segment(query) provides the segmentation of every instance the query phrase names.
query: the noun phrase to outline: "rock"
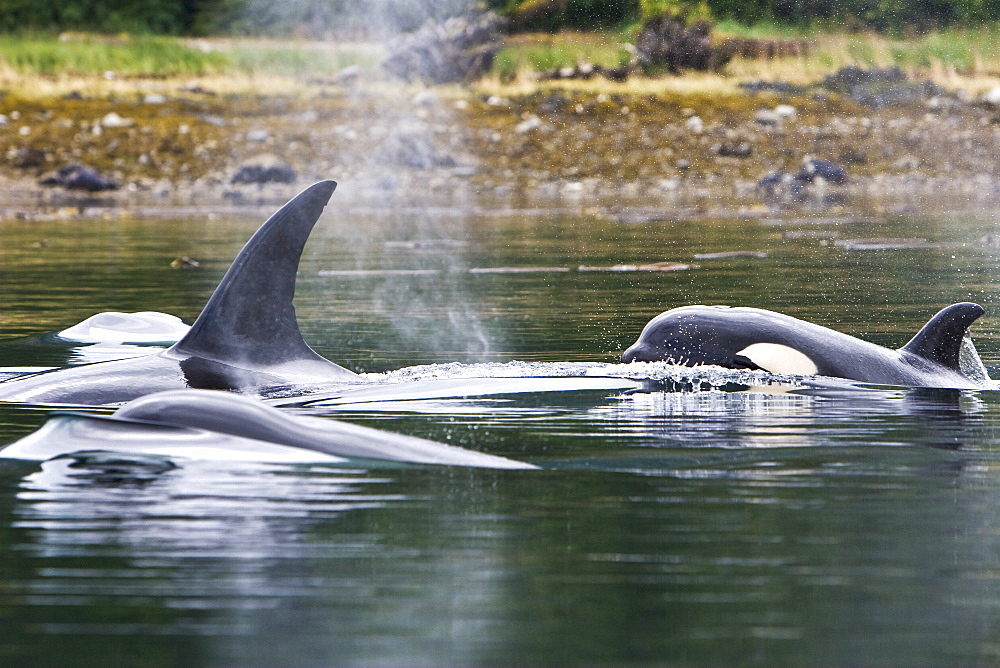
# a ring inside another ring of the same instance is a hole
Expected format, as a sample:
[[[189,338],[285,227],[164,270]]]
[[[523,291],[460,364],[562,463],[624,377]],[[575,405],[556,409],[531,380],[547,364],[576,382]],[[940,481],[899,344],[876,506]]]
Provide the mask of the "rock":
[[[781,121],[782,117],[772,110],[768,109],[763,109],[756,112],[754,119],[755,123],[767,127],[773,127],[778,125]]]
[[[714,46],[711,37],[711,25],[703,20],[689,25],[682,19],[666,13],[658,17],[647,20],[640,29],[635,41],[636,59],[639,65],[645,69],[663,68],[672,73],[678,73],[685,68],[703,71],[719,71],[731,58],[731,54],[726,48]]]
[[[115,112],[110,112],[103,117],[100,122],[100,125],[105,128],[118,128],[131,126],[134,122],[130,119],[124,118]]]
[[[847,180],[846,170],[841,166],[831,161],[813,158],[806,156],[796,178],[811,183],[819,177],[830,183],[841,184]]]
[[[530,115],[530,116],[516,125],[514,129],[517,134],[525,134],[541,127],[542,122],[536,115]]]
[[[800,95],[805,92],[805,88],[781,81],[769,82],[758,80],[749,82],[739,83],[738,87],[750,93],[773,92],[790,95]]]
[[[226,121],[223,117],[219,116],[212,115],[206,114],[201,114],[198,118],[206,123],[215,127],[223,127],[226,125]]]
[[[297,176],[293,168],[270,154],[253,158],[244,163],[231,178],[231,183],[238,184],[291,183],[296,181]]]
[[[24,169],[42,167],[46,162],[48,153],[44,150],[28,147],[21,147],[15,151],[12,160],[12,165],[17,168]]]
[[[945,91],[930,81],[911,82],[899,67],[863,69],[855,66],[847,66],[828,76],[817,84],[821,88],[847,96],[860,104],[877,108],[905,104],[920,103],[932,97],[945,95]]]
[[[345,67],[339,71],[336,78],[339,83],[346,85],[352,85],[356,84],[360,77],[361,69],[357,64]]]
[[[217,93],[211,90],[205,88],[197,84],[191,84],[183,89],[185,92],[204,95],[208,96],[213,97],[217,95]]]
[[[248,132],[246,136],[247,141],[262,143],[267,142],[270,138],[270,133],[265,129],[256,129]]]
[[[616,68],[609,68],[583,61],[577,63],[576,67],[563,67],[554,69],[539,76],[543,80],[551,80],[572,79],[587,80],[599,75],[616,82],[621,82],[627,79],[631,71],[628,66]]]
[[[1000,106],[1000,86],[996,86],[991,89],[985,93],[984,93],[982,97],[983,101],[993,105],[997,105]]]
[[[438,167],[451,167],[455,165],[455,160],[450,156],[437,153],[430,139],[426,133],[413,128],[403,128],[397,130],[390,135],[377,151],[379,161],[391,164],[400,165],[414,169],[428,169]]]
[[[786,104],[779,104],[774,109],[774,113],[780,118],[789,119],[795,117],[797,112],[794,106]]]
[[[724,143],[714,147],[714,152],[721,157],[727,157],[746,158],[752,155],[752,145],[747,142],[741,142],[737,143]]]
[[[866,152],[851,148],[849,148],[840,154],[839,159],[843,162],[849,164],[867,164],[868,160]]]
[[[546,97],[538,106],[538,110],[550,114],[557,113],[561,113],[565,111],[569,105],[569,99],[561,94],[553,92]]]
[[[427,107],[434,107],[438,105],[439,101],[437,95],[431,90],[427,89],[417,93],[412,100],[415,105]]]
[[[699,134],[703,132],[704,128],[704,124],[702,120],[699,116],[691,116],[685,123],[685,128],[689,131],[695,134]]]
[[[390,54],[381,64],[389,73],[408,81],[421,80],[429,84],[460,83],[477,79],[489,70],[496,54],[502,46],[500,30],[505,21],[491,11],[478,15],[453,17],[441,24],[430,20],[415,32],[404,36],[389,45]]]
[[[71,190],[81,190],[91,192],[96,192],[108,190],[115,190],[119,188],[118,184],[100,175],[96,170],[84,165],[69,165],[61,168],[55,173],[40,180],[39,184],[45,186],[59,186]]]
[[[788,174],[780,170],[775,170],[762,177],[757,183],[757,188],[767,192],[772,192],[780,185],[790,178]]]
[[[783,200],[800,202],[805,198],[805,189],[808,183],[783,171],[777,170],[771,172],[757,182],[757,189],[763,193],[767,199],[778,201]]]

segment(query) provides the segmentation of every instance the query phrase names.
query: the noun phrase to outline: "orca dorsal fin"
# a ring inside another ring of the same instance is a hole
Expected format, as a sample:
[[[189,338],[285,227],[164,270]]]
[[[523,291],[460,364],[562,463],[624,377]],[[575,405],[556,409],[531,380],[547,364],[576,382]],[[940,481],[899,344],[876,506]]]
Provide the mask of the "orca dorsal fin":
[[[959,363],[961,346],[968,327],[986,311],[983,307],[975,303],[961,302],[944,308],[931,318],[921,329],[901,350],[931,361],[952,370],[961,372]]]
[[[299,330],[293,303],[298,265],[306,240],[336,188],[336,182],[326,180],[312,185],[292,199],[265,222],[241,250],[186,336],[167,352],[213,360],[235,367],[258,369],[294,362],[322,362],[348,374],[354,375],[317,354],[306,344]]]

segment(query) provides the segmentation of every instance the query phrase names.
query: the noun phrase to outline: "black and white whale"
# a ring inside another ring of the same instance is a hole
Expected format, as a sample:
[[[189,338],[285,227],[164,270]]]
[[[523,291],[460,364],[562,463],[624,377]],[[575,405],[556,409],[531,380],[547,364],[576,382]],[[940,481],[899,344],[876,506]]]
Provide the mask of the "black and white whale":
[[[762,370],[776,374],[824,375],[868,383],[918,387],[980,389],[995,387],[982,371],[982,378],[971,378],[961,367],[961,349],[969,326],[985,312],[981,306],[968,302],[954,304],[941,310],[901,349],[891,350],[828,328],[775,312],[756,308],[694,305],[677,308],[658,315],[646,325],[637,341],[622,354],[622,361],[664,361],[685,365],[716,365],[728,368]]]
[[[39,430],[1,449],[0,458],[40,461],[82,453],[106,453],[188,459],[290,463],[344,463],[355,459],[505,469],[536,469],[533,465],[420,438],[347,423],[332,419],[290,415],[255,399],[227,392],[188,389],[155,393],[127,403],[111,415],[55,411]]]
[[[320,356],[307,345],[300,332],[292,302],[300,256],[311,231],[336,188],[334,181],[323,181],[308,187],[269,218],[241,250],[190,330],[173,346],[157,354],[45,372],[0,383],[0,401],[30,403],[97,405],[125,402],[158,391],[185,388],[221,389],[251,392],[265,387],[357,381],[358,375]]]

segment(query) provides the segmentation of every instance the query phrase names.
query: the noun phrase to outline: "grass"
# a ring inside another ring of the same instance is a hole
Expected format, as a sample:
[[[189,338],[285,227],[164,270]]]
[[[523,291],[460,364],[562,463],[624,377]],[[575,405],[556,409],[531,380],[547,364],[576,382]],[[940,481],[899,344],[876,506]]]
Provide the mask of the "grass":
[[[575,31],[555,34],[528,34],[511,36],[505,40],[506,46],[498,53],[494,63],[494,71],[501,80],[508,81],[529,75],[533,72],[546,72],[565,67],[572,67],[582,60],[605,67],[618,67],[627,63],[631,55],[622,45],[629,40],[626,35],[613,32],[579,33]]]
[[[607,67],[621,66],[630,56],[624,45],[631,37],[626,31],[519,35],[509,36],[495,61],[492,73],[473,87],[475,92],[514,94],[546,86],[576,88],[584,90],[655,93],[660,90],[717,94],[724,91],[736,92],[736,83],[750,79],[781,80],[799,84],[811,83],[848,64],[870,67],[900,66],[912,75],[930,78],[949,89],[963,88],[974,95],[1000,83],[1000,24],[976,29],[953,29],[906,38],[864,33],[833,32],[768,24],[746,26],[724,21],[715,28],[717,37],[736,36],[764,39],[808,39],[813,47],[807,55],[766,61],[734,59],[721,74],[689,73],[681,77],[633,78],[621,85],[602,80],[557,82],[539,82],[536,74],[585,61]],[[385,45],[265,40],[191,40],[163,37],[100,36],[72,34],[62,36],[44,35],[0,36],[0,89],[31,98],[82,90],[92,96],[152,87],[168,91],[175,80],[178,89],[194,80],[217,92],[309,92],[313,80],[330,78],[349,65],[359,65],[369,83],[386,80],[379,66]],[[115,72],[112,82],[104,73]]]
[[[201,52],[186,46],[176,39],[157,37],[130,37],[110,38],[82,35],[70,35],[57,38],[46,36],[18,36],[0,35],[0,63],[6,68],[26,76],[37,75],[42,76],[100,74],[109,71],[128,75],[153,74],[165,76],[178,75],[199,75],[225,70],[227,64],[221,54]]]
[[[343,48],[333,44],[279,41],[235,40],[185,40],[167,37],[105,36],[69,34],[57,37],[42,35],[0,35],[0,69],[25,77],[101,76],[108,71],[123,76],[144,76],[152,78],[227,75],[321,76],[334,74],[349,65],[358,64],[370,69],[377,66],[380,57],[365,45]]]
[[[714,32],[719,39],[732,36],[766,39],[807,39],[812,47],[807,55],[764,60],[734,59],[721,74],[688,73],[681,77],[662,77],[651,82],[633,78],[625,84],[582,82],[548,82],[544,84],[582,88],[604,87],[607,91],[640,88],[652,91],[659,89],[686,90],[704,87],[706,91],[734,90],[737,82],[753,79],[780,80],[798,84],[811,83],[844,66],[878,67],[899,66],[912,75],[931,79],[948,89],[963,88],[974,95],[1000,83],[1000,25],[971,29],[950,29],[924,35],[903,38],[869,33],[828,32],[815,28],[802,29],[768,24],[745,26],[731,22],[721,22]],[[494,93],[502,93],[504,88],[523,90],[531,87],[532,73],[549,71],[558,67],[569,67],[581,61],[616,67],[627,52],[620,46],[630,38],[626,34],[610,32],[514,36],[497,58],[492,77],[480,84]]]

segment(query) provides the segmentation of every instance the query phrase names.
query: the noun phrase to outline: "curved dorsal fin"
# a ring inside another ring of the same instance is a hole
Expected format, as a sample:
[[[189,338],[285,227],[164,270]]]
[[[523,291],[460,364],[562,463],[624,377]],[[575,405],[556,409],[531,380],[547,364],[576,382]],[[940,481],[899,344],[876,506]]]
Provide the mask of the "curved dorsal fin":
[[[931,318],[923,327],[901,350],[918,356],[953,370],[960,372],[959,359],[962,341],[969,326],[986,311],[983,307],[975,303],[961,302],[944,308]]]
[[[336,182],[327,180],[314,184],[295,197],[269,218],[251,238],[237,256],[187,335],[170,349],[172,353],[201,357],[244,368],[260,368],[298,361],[321,361],[339,369],[343,369],[321,357],[307,345],[301,335],[292,302],[300,257],[307,238],[336,187]]]

